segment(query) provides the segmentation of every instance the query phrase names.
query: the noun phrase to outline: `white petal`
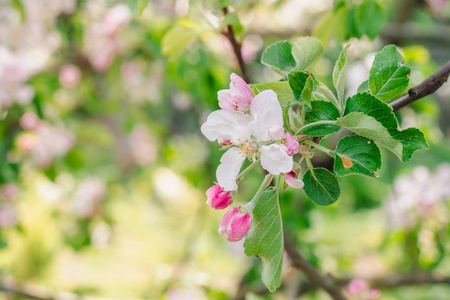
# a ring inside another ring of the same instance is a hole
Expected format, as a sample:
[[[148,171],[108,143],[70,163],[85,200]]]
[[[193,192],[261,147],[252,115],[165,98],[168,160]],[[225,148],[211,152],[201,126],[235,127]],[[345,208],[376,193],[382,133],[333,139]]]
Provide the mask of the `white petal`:
[[[271,90],[265,90],[257,95],[251,102],[250,112],[254,120],[248,124],[252,133],[256,137],[258,142],[263,141],[270,141],[271,139],[268,133],[268,128],[275,126],[283,126],[282,109],[277,99],[277,96],[275,92]]]
[[[261,156],[261,166],[271,174],[275,175],[279,175],[281,173],[286,173],[291,171],[293,167],[293,158],[287,154],[285,149],[281,145],[275,144],[271,144],[273,145],[263,146],[260,148]]]
[[[213,112],[208,116],[207,120],[201,127],[201,131],[205,136],[208,140],[213,141],[222,138],[231,140],[231,142],[235,144],[239,144],[239,140],[246,141],[244,140],[250,139],[251,134],[248,126],[249,122],[253,120],[251,116],[244,114],[240,112],[225,110],[218,110]]]
[[[241,152],[239,148],[232,148],[226,151],[220,160],[221,164],[217,167],[216,175],[219,185],[226,191],[232,191],[237,190],[236,178],[243,164],[247,154]]]
[[[298,189],[300,189],[304,187],[304,182],[300,179],[295,178],[292,174],[288,173],[286,173],[285,176],[285,182],[290,186],[293,188]]]

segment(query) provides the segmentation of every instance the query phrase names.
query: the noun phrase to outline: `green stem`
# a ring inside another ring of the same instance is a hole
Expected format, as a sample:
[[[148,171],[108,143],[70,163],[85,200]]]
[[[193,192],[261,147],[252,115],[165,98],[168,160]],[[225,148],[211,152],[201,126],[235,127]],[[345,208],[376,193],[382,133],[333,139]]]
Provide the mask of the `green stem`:
[[[239,174],[238,174],[236,178],[238,179],[246,175],[259,161],[259,159],[256,160]]]
[[[304,143],[314,147],[323,152],[334,158],[334,151],[319,144],[313,142],[307,139],[306,139],[302,142]]]
[[[256,203],[256,201],[260,196],[264,190],[267,185],[269,184],[272,179],[274,175],[270,174],[267,174],[264,179],[255,195],[250,202],[243,206],[248,212],[252,213]]]
[[[313,167],[309,158],[305,156],[305,160],[309,169],[310,169],[312,175],[315,177],[314,174]]]
[[[323,121],[319,121],[310,123],[303,126],[295,132],[295,135],[302,133],[300,132],[307,128],[318,125],[329,124],[336,124],[337,121],[331,120],[325,120]]]

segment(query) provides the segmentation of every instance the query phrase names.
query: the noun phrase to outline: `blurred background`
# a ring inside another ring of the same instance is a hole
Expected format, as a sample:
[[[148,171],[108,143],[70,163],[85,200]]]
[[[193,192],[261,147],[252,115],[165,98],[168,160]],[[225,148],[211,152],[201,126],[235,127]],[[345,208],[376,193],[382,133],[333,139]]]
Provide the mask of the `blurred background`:
[[[332,68],[344,42],[351,44],[347,74],[347,93],[351,96],[368,76],[375,52],[390,42],[398,45],[411,68],[411,86],[417,85],[450,58],[450,3],[444,0],[316,1],[235,0],[225,1],[151,0],[136,11],[124,0],[0,0],[0,295],[5,299],[77,299],[77,295],[95,299],[330,299],[319,290],[306,291],[303,276],[285,263],[281,289],[271,296],[259,280],[259,259],[245,257],[241,242],[229,243],[216,232],[224,211],[214,211],[205,204],[205,192],[213,183],[220,156],[219,147],[202,136],[199,128],[210,112],[217,109],[217,90],[228,88],[230,73],[239,71],[231,46],[219,29],[231,24],[242,43],[242,50],[252,83],[280,80],[274,72],[260,64],[260,57],[266,46],[283,39],[313,34],[324,42],[326,53],[309,68],[323,82],[331,83]],[[403,109],[397,114],[402,127],[418,126],[425,134],[431,150],[418,152],[409,163],[403,163],[385,151],[379,179],[351,176],[340,178],[342,192],[340,200],[330,207],[318,207],[300,191],[286,191],[281,200],[284,225],[308,260],[325,273],[332,273],[338,277],[371,279],[425,276],[443,279],[441,284],[399,284],[395,287],[381,286],[381,299],[450,299],[450,263],[449,251],[450,165],[450,86],[447,82],[438,92]],[[247,202],[258,188],[263,176],[261,170],[253,170],[240,187],[237,201]],[[220,2],[235,4],[226,21],[221,13]],[[331,168],[333,162],[319,156],[314,164]],[[326,141],[332,148],[339,138],[338,134]]]

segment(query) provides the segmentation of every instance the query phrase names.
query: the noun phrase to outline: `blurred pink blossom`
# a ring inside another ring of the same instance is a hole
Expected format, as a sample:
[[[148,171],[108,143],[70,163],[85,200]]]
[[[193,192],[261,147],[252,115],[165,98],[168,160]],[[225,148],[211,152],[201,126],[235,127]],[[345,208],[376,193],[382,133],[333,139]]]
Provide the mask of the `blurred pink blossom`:
[[[100,210],[100,201],[105,197],[106,191],[106,187],[102,180],[96,177],[91,177],[82,181],[79,185],[74,193],[73,198],[73,207],[75,215],[79,218],[89,218],[95,216]]]
[[[61,67],[59,74],[59,80],[62,86],[66,87],[67,88],[72,88],[77,86],[80,81],[81,77],[81,72],[80,70],[77,66],[69,64],[66,64]]]
[[[106,11],[102,20],[98,23],[90,24],[86,32],[84,46],[86,52],[93,67],[98,71],[102,72],[108,70],[113,58],[120,49],[119,43],[117,35],[118,31],[129,23],[131,19],[131,14],[126,4],[119,4]]]
[[[450,164],[441,164],[433,174],[425,166],[420,166],[415,168],[410,175],[403,175],[396,178],[393,187],[393,195],[384,203],[384,209],[387,215],[388,224],[392,227],[410,228],[416,224],[421,219],[429,218],[434,212],[441,211],[445,211],[445,202],[450,200]]]
[[[157,153],[157,149],[155,145],[155,142],[146,126],[142,124],[137,124],[133,129],[128,139],[132,154],[135,161],[138,165],[143,166],[148,165],[156,159]]]
[[[16,210],[14,206],[8,203],[1,203],[0,206],[0,228],[3,228],[15,226],[17,223],[17,214]]]
[[[2,185],[0,189],[0,197],[6,200],[12,200],[17,197],[17,196],[19,192],[20,191],[18,186],[15,184],[11,183],[7,183],[7,184]]]

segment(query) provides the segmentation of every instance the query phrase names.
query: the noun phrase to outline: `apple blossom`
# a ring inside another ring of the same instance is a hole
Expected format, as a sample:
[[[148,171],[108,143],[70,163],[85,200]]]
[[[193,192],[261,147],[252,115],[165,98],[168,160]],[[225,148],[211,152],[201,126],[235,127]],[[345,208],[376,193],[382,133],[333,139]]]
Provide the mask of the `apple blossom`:
[[[262,167],[267,170],[270,174],[277,175],[291,171],[293,167],[293,157],[288,155],[288,148],[280,144],[271,144],[265,143],[272,141],[274,130],[279,132],[283,125],[282,110],[277,98],[276,93],[271,90],[265,90],[253,98],[250,105],[250,114],[224,109],[215,111],[210,114],[201,128],[202,133],[211,141],[217,140],[221,141],[228,140],[231,145],[236,146],[227,150],[220,160],[221,163],[217,169],[216,175],[219,185],[226,191],[232,191],[237,189],[236,178],[247,156],[252,158],[260,154]]]
[[[207,200],[206,204],[213,208],[217,210],[222,209],[223,209],[229,206],[233,201],[231,193],[223,190],[220,186],[221,185],[215,185],[211,187],[206,191]]]
[[[220,223],[219,228],[219,233],[225,235],[230,242],[235,242],[241,240],[247,233],[251,226],[252,221],[250,215],[247,213],[240,212],[239,207],[234,207],[227,212],[223,217]]]
[[[253,98],[253,94],[250,87],[246,84],[244,80],[233,72],[230,76],[231,83],[230,84],[230,89],[222,90],[218,92],[219,105],[222,109],[246,112],[250,107],[251,102]]]

